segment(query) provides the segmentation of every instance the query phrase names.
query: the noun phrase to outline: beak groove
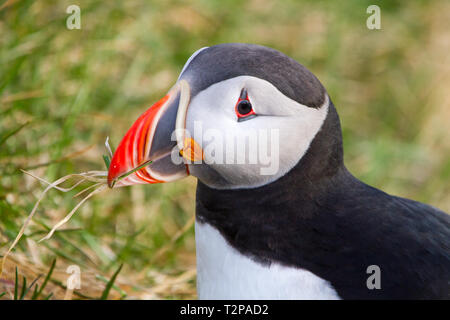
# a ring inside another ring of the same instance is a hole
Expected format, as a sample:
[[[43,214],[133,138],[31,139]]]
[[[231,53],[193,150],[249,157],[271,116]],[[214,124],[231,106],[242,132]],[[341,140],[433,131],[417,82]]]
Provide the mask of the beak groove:
[[[173,149],[183,150],[184,142],[184,132],[186,120],[186,115],[190,98],[190,90],[189,85],[185,80],[181,80],[169,91],[167,95],[153,105],[139,117],[127,132],[120,143],[112,158],[108,173],[107,181],[109,188],[137,184],[148,184],[159,183],[177,180],[188,175],[188,168],[182,161],[177,163],[172,161]],[[176,142],[172,138],[172,134],[175,129]],[[176,154],[181,153],[179,150]]]

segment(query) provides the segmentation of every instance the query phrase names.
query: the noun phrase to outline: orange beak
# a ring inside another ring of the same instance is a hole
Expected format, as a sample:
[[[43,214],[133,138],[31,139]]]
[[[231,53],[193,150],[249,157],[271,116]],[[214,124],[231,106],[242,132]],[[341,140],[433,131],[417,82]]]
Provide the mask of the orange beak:
[[[189,86],[186,81],[182,80],[171,89],[168,94],[153,105],[139,117],[124,136],[114,154],[110,164],[108,175],[108,183],[109,187],[139,184],[149,184],[167,182],[177,180],[189,175],[189,169],[183,158],[192,161],[197,161],[203,158],[203,153],[200,146],[192,139],[187,137],[182,133],[185,128],[187,109],[190,97]]]

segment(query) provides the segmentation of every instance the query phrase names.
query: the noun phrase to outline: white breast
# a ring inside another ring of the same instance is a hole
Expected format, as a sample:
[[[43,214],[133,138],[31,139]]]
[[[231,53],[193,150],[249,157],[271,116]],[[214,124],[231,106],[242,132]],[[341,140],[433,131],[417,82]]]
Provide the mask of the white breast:
[[[261,264],[241,254],[227,243],[225,239],[215,228],[208,224],[196,222],[195,229],[197,260],[197,289],[199,299],[340,299],[336,292],[328,282],[308,271],[303,269],[288,267],[273,263],[269,266]]]

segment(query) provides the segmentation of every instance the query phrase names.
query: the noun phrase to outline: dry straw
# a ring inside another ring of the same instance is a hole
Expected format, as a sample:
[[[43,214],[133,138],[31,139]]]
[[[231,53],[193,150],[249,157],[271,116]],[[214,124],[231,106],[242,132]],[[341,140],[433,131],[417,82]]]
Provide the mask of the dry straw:
[[[39,242],[50,239],[56,230],[69,221],[75,213],[88,199],[106,189],[107,185],[107,171],[91,171],[75,174],[70,174],[60,178],[53,182],[50,182],[31,173],[24,170],[21,171],[43,183],[48,185],[39,197],[32,210],[28,216],[15,239],[4,255],[0,267],[0,277],[2,274],[5,263],[9,255],[21,238],[36,212],[39,205],[49,190],[54,189],[58,190],[62,192],[67,192],[71,191],[76,187],[85,182],[89,182],[94,183],[76,194],[75,197],[90,191],[64,218],[54,225],[54,226],[46,236],[39,240]],[[104,157],[105,163],[108,169],[113,155],[113,152],[109,144],[109,137],[105,140],[105,145],[109,155]],[[72,179],[79,179],[71,187],[65,188],[61,187],[60,185]],[[118,180],[122,179],[137,170],[136,169],[126,173],[117,179]],[[147,165],[151,162],[146,162],[145,165]],[[139,165],[139,169],[143,167]]]
[[[31,221],[40,203],[50,189],[55,189],[64,192],[69,192],[82,183],[87,181],[90,182],[94,182],[95,184],[89,186],[74,196],[77,196],[89,190],[94,189],[73,208],[68,215],[67,215],[55,225],[45,237],[39,240],[39,242],[49,239],[57,229],[70,220],[74,213],[79,209],[81,205],[94,195],[104,190],[107,186],[107,171],[92,171],[76,174],[69,174],[53,182],[49,182],[42,178],[38,177],[31,173],[24,170],[21,170],[26,174],[48,185],[39,197],[32,210],[26,219],[23,225],[15,239],[4,255],[0,267],[0,276],[1,276],[7,257],[19,241],[24,233],[27,227]],[[77,178],[80,179],[71,186],[72,187],[66,188],[60,187],[59,185],[73,178]]]

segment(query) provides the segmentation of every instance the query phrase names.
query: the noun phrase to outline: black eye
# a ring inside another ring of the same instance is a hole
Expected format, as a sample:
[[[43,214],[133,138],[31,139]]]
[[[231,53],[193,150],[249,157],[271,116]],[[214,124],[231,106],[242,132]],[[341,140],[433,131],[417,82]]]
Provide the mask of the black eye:
[[[245,121],[257,116],[251,104],[248,96],[247,91],[245,88],[243,88],[240,95],[238,100],[235,106],[235,111],[237,118],[238,122]]]
[[[242,100],[238,103],[237,108],[237,112],[242,116],[244,116],[248,114],[252,111],[252,106],[250,102],[251,101],[246,100]]]

